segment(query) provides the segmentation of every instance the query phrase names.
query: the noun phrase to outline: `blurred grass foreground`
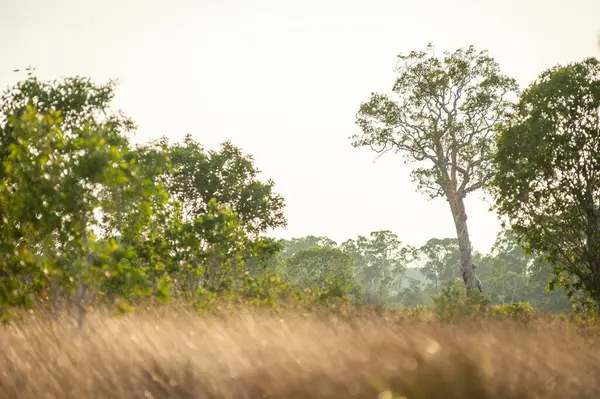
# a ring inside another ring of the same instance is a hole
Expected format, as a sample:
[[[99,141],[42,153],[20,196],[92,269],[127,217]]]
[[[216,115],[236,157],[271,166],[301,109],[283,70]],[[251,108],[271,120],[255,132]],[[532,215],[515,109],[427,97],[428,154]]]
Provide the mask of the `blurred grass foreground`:
[[[364,312],[349,317],[336,313],[311,313],[271,311],[235,312],[202,316],[188,310],[159,308],[113,317],[100,311],[90,313],[83,331],[67,316],[35,316],[0,327],[1,356],[0,398],[382,398],[600,398],[600,353],[591,334],[582,334],[581,328],[564,319],[539,317],[526,321],[508,317],[482,321],[475,317],[449,323],[423,317],[406,317],[398,312]]]

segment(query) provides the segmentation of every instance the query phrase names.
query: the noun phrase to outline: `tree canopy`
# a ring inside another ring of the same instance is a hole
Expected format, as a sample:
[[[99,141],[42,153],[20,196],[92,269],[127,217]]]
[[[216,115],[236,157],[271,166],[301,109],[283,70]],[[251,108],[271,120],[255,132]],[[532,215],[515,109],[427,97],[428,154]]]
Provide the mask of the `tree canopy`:
[[[432,238],[425,243],[419,250],[419,254],[424,260],[422,271],[427,278],[432,282],[437,293],[443,282],[449,281],[457,276],[460,262],[460,253],[457,239],[453,238],[437,239],[439,238]]]
[[[581,290],[588,292],[596,302],[600,301],[600,128],[599,121],[600,93],[600,61],[594,57],[581,62],[554,67],[544,72],[522,94],[509,120],[499,125],[498,149],[494,157],[495,176],[490,185],[497,211],[507,218],[512,228],[528,249],[547,256],[548,260],[555,265],[556,283],[565,285],[571,293]]]
[[[402,243],[396,235],[389,230],[372,232],[369,236],[359,236],[355,239],[347,240],[341,244],[341,248],[353,257],[358,279],[365,289],[365,300],[370,304],[383,306],[391,303],[393,294],[400,290],[406,269],[413,258],[414,249]]]
[[[283,213],[284,199],[273,191],[274,185],[273,180],[261,181],[258,177],[260,171],[256,168],[252,156],[243,154],[241,149],[228,142],[223,143],[219,151],[205,149],[188,134],[182,143],[171,143],[165,138],[138,148],[138,151],[148,158],[156,159],[160,155],[169,160],[171,168],[166,170],[161,176],[171,196],[182,204],[184,217],[191,219],[206,213],[208,204],[213,198],[221,204],[226,205],[236,212],[242,224],[247,231],[254,234],[263,233],[270,229],[285,227],[287,222]]]
[[[284,260],[282,269],[284,276],[301,287],[310,288],[332,286],[341,294],[346,293],[357,299],[360,297],[360,287],[356,279],[355,270],[352,257],[340,249],[324,247],[313,247],[298,251],[292,256]]]

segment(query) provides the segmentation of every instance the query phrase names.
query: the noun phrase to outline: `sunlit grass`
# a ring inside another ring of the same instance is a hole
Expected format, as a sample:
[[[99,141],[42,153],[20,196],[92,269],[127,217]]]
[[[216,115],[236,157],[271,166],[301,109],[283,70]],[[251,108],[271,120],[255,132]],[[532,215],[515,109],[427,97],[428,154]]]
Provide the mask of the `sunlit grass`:
[[[90,314],[82,332],[69,317],[27,318],[21,322],[0,329],[1,352],[0,357],[0,397],[5,398],[370,398],[600,398],[600,352],[592,340],[584,338],[575,327],[563,320],[541,319],[526,323],[505,320],[467,321],[451,324],[411,319],[396,313],[378,314],[363,312],[352,317],[298,312],[238,312],[217,317],[201,316],[183,309],[142,310],[116,319],[97,311]]]

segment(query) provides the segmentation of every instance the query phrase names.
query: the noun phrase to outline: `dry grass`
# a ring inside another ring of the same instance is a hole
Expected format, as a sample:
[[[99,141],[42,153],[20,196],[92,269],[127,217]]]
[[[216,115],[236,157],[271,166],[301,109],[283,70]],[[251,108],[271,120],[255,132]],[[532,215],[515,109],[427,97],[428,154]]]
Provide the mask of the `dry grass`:
[[[90,316],[85,331],[80,331],[68,321],[28,319],[18,325],[0,328],[0,398],[338,398],[347,397],[376,399],[409,398],[600,398],[600,352],[593,342],[586,341],[566,323],[545,321],[525,325],[514,322],[463,323],[455,325],[392,320],[381,315],[361,316],[349,321],[314,316],[261,314],[238,314],[220,318],[204,317],[181,311],[150,313],[114,318],[97,314]]]

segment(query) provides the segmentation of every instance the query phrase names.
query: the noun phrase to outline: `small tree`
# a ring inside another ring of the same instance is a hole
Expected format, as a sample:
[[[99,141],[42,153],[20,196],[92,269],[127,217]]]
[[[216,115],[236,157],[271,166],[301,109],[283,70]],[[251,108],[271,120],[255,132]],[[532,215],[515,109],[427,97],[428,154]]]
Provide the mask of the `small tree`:
[[[587,292],[596,302],[600,302],[600,60],[589,58],[581,62],[552,68],[542,73],[530,87],[523,92],[510,120],[500,126],[498,137],[498,149],[494,159],[496,173],[490,185],[497,211],[508,218],[512,229],[531,251],[547,254],[547,258],[555,267],[553,285],[558,283],[566,287],[571,296],[581,290]]]
[[[433,46],[429,45],[424,53],[415,51],[398,57],[397,78],[392,90],[397,97],[393,99],[386,95],[373,93],[369,102],[361,104],[356,120],[363,133],[353,136],[353,145],[357,147],[368,146],[379,153],[392,152],[404,154],[406,160],[418,164],[412,175],[420,189],[432,198],[443,196],[448,201],[455,225],[461,256],[461,274],[469,295],[476,286],[476,278],[472,264],[472,252],[468,229],[464,199],[470,193],[483,187],[491,176],[489,167],[490,153],[493,149],[492,130],[495,124],[502,121],[508,104],[508,96],[518,90],[515,80],[502,74],[496,61],[485,52],[477,52],[472,46],[449,53],[445,53],[443,58],[435,57]]]
[[[123,161],[123,155],[128,151],[128,143],[125,137],[92,119],[82,122],[82,126],[67,132],[61,130],[62,119],[58,110],[45,115],[39,114],[32,105],[28,105],[25,113],[19,118],[9,116],[10,133],[14,139],[4,164],[4,174],[0,181],[0,213],[3,217],[0,231],[4,248],[15,248],[0,263],[0,270],[4,273],[11,270],[9,279],[27,278],[26,272],[33,272],[30,277],[55,276],[69,288],[76,290],[75,302],[80,312],[80,325],[83,321],[86,293],[95,291],[99,281],[123,272],[118,263],[106,261],[95,265],[94,258],[103,257],[119,247],[108,241],[101,245],[97,240],[98,221],[95,215],[112,209],[103,193],[104,189],[109,189],[127,183],[132,176],[132,164]],[[19,270],[19,266],[29,265],[29,271]]]
[[[148,220],[151,210],[144,206],[131,207],[132,196],[122,197],[118,208],[108,193],[132,191],[145,194],[136,200],[137,205],[145,205],[147,199],[157,192],[151,182],[137,177],[139,168],[131,152],[126,134],[135,128],[131,120],[110,110],[109,104],[114,96],[114,83],[98,85],[83,77],[73,77],[49,82],[39,81],[30,70],[26,79],[5,90],[0,99],[0,157],[2,161],[0,172],[0,243],[4,256],[1,261],[0,274],[5,284],[0,284],[0,303],[11,305],[36,295],[37,299],[54,298],[75,291],[75,301],[79,308],[81,323],[85,309],[85,297],[97,292],[100,285],[115,278],[145,284],[139,269],[127,267],[128,258],[117,243],[110,239],[97,240],[102,230],[97,215],[111,219]],[[127,286],[133,292],[137,286]]]

